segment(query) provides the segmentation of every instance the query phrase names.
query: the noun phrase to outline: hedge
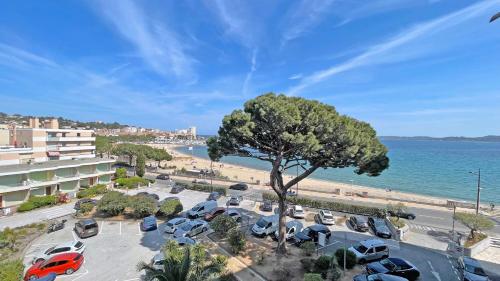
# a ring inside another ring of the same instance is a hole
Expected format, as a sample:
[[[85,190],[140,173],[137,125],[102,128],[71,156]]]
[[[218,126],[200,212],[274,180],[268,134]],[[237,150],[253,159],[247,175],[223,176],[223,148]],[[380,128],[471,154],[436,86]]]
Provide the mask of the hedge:
[[[349,204],[345,203],[322,200],[312,199],[304,197],[298,196],[296,197],[288,197],[287,202],[298,205],[319,209],[327,209],[332,211],[363,215],[372,216],[383,216],[386,210],[379,208],[375,207],[371,207],[360,205]],[[274,193],[264,192],[262,195],[263,200],[269,200],[277,202],[279,198]]]
[[[227,193],[227,188],[219,186],[213,186],[205,184],[199,184],[195,183],[195,184],[190,183],[176,182],[177,185],[180,185],[187,189],[192,190],[204,192],[213,192],[211,191],[217,192],[225,197]]]
[[[122,189],[120,188],[133,189],[138,188],[139,184],[143,186],[147,186],[150,181],[149,180],[138,177],[132,177],[130,178],[120,178],[115,181],[117,185],[116,187]]]
[[[104,195],[98,203],[97,208],[98,211],[106,213],[112,216],[115,216],[123,213],[128,205],[128,199],[123,193],[116,191],[110,191]]]
[[[49,195],[45,196],[36,196],[30,197],[27,201],[23,203],[18,207],[17,211],[22,212],[29,211],[34,209],[43,207],[45,206],[56,205],[57,203],[58,198],[54,195]]]
[[[160,215],[163,215],[167,217],[173,217],[183,211],[183,206],[180,200],[166,200],[161,203],[161,204],[158,211]]]
[[[346,259],[346,268],[348,269],[352,269],[356,264],[357,263],[356,256],[352,251],[346,249],[345,251]],[[343,268],[344,264],[344,248],[340,248],[339,250],[338,248],[334,254],[336,258],[337,263],[339,266],[339,267]]]
[[[321,275],[322,274],[312,273],[305,273],[304,276],[304,281],[322,281],[324,280]]]
[[[151,215],[155,214],[158,210],[158,208],[156,200],[150,197],[144,196],[132,196],[128,198],[128,207],[129,207],[133,210],[132,212],[135,218],[142,218]]]
[[[94,186],[86,188],[81,190],[76,194],[77,198],[90,198],[94,197],[98,195],[105,194],[108,190],[107,191],[107,186],[103,184],[99,184]]]

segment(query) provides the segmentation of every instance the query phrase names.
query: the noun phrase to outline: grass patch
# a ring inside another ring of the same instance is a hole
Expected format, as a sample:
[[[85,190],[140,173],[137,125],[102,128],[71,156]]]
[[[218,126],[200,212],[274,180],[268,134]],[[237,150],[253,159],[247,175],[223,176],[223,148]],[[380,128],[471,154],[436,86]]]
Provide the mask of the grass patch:
[[[108,190],[107,191],[107,186],[103,184],[99,184],[97,185],[80,190],[77,194],[77,198],[90,198],[94,197],[98,195],[105,194]]]
[[[131,177],[129,178],[122,178],[116,179],[115,184],[116,182],[116,188],[123,189],[134,189],[139,187],[139,185],[143,186],[147,186],[151,181],[148,180],[140,177]]]
[[[399,221],[397,217],[390,217],[389,219],[392,224],[397,228],[399,229],[405,226],[407,224],[404,221],[404,220],[399,219]]]
[[[483,233],[476,233],[474,238],[468,237],[464,244],[464,247],[471,247],[483,240],[487,238],[487,235]]]
[[[35,223],[26,226],[15,228],[6,228],[2,231],[0,231],[0,262],[4,262],[14,260],[21,257],[21,253],[24,248],[34,239],[39,236],[46,231],[47,223]]]
[[[21,204],[17,210],[18,211],[20,212],[24,212],[43,207],[48,206],[56,205],[58,201],[58,198],[54,195],[48,195],[46,196],[35,196],[31,197],[25,202]]]

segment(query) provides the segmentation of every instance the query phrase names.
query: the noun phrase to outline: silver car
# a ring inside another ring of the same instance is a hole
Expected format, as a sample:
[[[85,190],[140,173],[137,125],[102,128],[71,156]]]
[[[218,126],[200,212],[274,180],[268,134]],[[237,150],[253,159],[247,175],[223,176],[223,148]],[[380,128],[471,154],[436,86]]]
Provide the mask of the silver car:
[[[192,220],[186,222],[178,227],[176,231],[174,233],[174,238],[181,237],[192,237],[204,232],[208,230],[208,223],[204,221],[200,220]]]
[[[169,220],[166,224],[163,230],[167,233],[172,234],[176,231],[179,226],[187,221],[189,221],[185,218],[176,218]]]
[[[236,222],[241,222],[242,220],[242,216],[239,211],[232,209],[229,210],[224,213],[224,214],[229,216],[233,218]]]
[[[368,239],[355,244],[349,248],[349,251],[353,252],[356,256],[357,261],[362,264],[374,260],[383,259],[389,257],[389,248],[387,244],[383,241],[379,239]]]
[[[332,211],[326,210],[320,210],[319,215],[319,219],[322,224],[327,225],[333,225],[335,224],[335,220],[331,212]]]
[[[155,269],[160,270],[164,270],[165,255],[162,253],[158,253],[152,258],[149,265]]]
[[[47,260],[51,258],[52,256],[60,254],[65,253],[75,252],[81,254],[85,251],[85,246],[83,242],[79,241],[71,241],[48,248],[46,251],[37,255],[33,258],[32,263],[34,264],[39,261],[43,260]]]

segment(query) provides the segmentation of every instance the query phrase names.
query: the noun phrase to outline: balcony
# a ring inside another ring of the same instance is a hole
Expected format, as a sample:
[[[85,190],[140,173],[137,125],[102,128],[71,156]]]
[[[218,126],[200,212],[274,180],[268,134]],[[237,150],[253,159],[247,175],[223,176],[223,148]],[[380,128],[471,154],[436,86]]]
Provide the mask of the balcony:
[[[90,137],[84,136],[80,137],[76,136],[66,137],[49,137],[51,136],[47,137],[47,142],[75,142],[80,141],[93,142],[95,141],[95,137]]]
[[[47,151],[74,151],[91,150],[95,150],[95,146],[62,146],[48,145],[47,147]]]
[[[0,183],[0,192],[3,193],[12,192],[30,189],[30,187],[27,182],[22,182],[24,183],[6,184],[4,184]]]

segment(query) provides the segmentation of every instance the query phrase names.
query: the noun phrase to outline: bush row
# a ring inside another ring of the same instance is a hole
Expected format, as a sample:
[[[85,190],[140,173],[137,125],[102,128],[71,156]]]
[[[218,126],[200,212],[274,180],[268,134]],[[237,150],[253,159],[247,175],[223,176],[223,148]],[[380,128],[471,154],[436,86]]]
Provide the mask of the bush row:
[[[45,206],[56,205],[58,200],[57,196],[53,195],[49,195],[45,196],[35,196],[31,197],[25,202],[21,204],[17,210],[17,211],[22,212],[28,211]]]
[[[107,192],[107,186],[103,184],[99,184],[94,186],[85,188],[76,193],[77,198],[90,198],[103,194]]]
[[[116,187],[122,189],[134,189],[138,187],[139,185],[143,186],[147,186],[150,181],[146,179],[144,179],[140,177],[132,177],[128,178],[120,178],[116,179]]]
[[[321,256],[316,259],[312,258],[304,258],[300,260],[303,268],[306,273],[304,277],[304,281],[308,281],[323,280],[329,274],[331,279],[328,280],[339,280],[340,276],[340,269],[344,267],[344,249],[338,249],[333,256],[325,255]],[[350,251],[346,250],[345,255],[346,253],[345,261],[346,259],[346,269],[352,269],[356,264],[356,258],[355,254]]]
[[[286,201],[293,204],[300,205],[320,209],[327,209],[333,211],[355,214],[365,215],[372,216],[384,216],[385,210],[380,208],[364,206],[323,200],[312,199],[304,197],[299,196],[295,197],[288,197]],[[277,195],[268,192],[264,192],[262,196],[264,200],[278,201]]]
[[[227,188],[219,186],[213,186],[205,184],[190,183],[180,182],[176,182],[176,185],[180,185],[187,189],[192,190],[204,192],[212,192],[212,190],[219,193],[220,194],[226,196],[227,192]]]

